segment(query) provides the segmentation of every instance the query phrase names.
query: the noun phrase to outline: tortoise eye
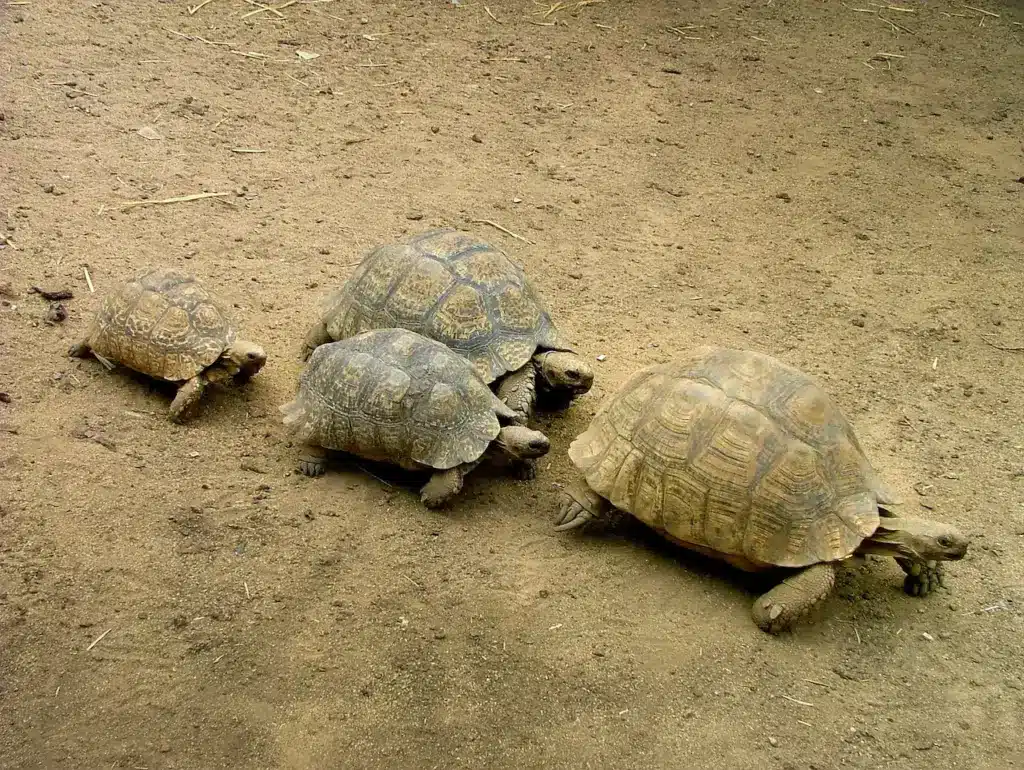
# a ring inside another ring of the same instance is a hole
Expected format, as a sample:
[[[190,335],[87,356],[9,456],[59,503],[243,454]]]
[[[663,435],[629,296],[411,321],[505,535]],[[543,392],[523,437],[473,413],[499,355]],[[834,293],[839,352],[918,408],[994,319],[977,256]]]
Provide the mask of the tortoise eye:
[[[579,372],[575,370],[567,370],[566,374],[569,378],[574,379],[578,379],[579,377]]]
[[[952,544],[951,540],[947,537],[943,536],[943,537],[938,538],[938,544],[942,547],[946,548],[951,546]]]

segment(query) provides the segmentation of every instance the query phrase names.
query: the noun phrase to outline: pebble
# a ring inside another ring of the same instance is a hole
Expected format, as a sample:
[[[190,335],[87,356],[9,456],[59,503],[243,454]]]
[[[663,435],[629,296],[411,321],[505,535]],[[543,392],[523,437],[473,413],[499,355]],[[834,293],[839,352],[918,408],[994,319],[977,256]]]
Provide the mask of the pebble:
[[[779,742],[777,738],[773,737],[769,737],[768,740],[769,744],[774,748],[779,746]]]
[[[602,362],[606,360],[607,356],[605,354],[601,354],[596,357],[596,361]]]
[[[931,635],[931,634],[927,632],[923,632],[921,637],[927,641],[934,641],[935,637]]]

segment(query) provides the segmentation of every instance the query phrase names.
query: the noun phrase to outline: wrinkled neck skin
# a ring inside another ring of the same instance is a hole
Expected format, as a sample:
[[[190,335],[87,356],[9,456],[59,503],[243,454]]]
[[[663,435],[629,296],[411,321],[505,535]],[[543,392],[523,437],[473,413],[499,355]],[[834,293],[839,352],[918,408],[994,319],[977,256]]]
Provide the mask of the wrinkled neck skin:
[[[885,511],[875,532],[863,541],[856,551],[858,555],[875,554],[918,563],[961,559],[967,553],[968,539],[955,528],[950,525],[923,519],[896,517]]]

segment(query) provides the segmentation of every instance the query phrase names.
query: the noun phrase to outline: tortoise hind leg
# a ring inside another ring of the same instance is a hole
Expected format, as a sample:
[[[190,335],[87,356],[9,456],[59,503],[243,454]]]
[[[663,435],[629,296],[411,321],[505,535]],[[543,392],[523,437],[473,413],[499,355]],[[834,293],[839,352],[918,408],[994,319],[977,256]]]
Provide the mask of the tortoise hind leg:
[[[83,340],[75,344],[70,347],[67,354],[69,357],[82,358],[88,357],[92,354],[92,350],[87,341]]]
[[[533,415],[536,397],[536,368],[531,360],[518,370],[508,373],[498,384],[496,395],[511,409],[516,413],[518,422],[524,425],[528,424]]]
[[[825,601],[831,592],[835,582],[835,564],[828,562],[814,564],[787,578],[774,588],[761,596],[755,601],[752,610],[753,619],[762,630],[773,634],[789,629],[798,619],[807,614]]]
[[[192,412],[202,396],[207,384],[205,377],[199,374],[183,383],[179,388],[176,395],[169,408],[169,418],[174,422],[180,423],[185,421]]]
[[[421,501],[427,508],[436,508],[440,507],[449,501],[462,490],[465,476],[479,464],[480,460],[465,463],[446,470],[434,472],[429,480],[421,489]]]

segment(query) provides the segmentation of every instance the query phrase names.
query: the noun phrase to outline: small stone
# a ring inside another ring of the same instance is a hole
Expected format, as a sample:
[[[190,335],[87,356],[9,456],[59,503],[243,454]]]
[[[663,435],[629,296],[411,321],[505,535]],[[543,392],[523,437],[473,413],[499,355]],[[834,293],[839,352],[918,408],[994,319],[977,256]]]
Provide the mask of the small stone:
[[[927,641],[934,641],[935,637],[931,635],[931,634],[927,632],[923,632],[921,637]]]
[[[475,133],[471,136],[471,141],[478,143],[482,143],[483,141],[479,134]]]
[[[866,241],[870,239],[870,237],[867,233],[861,232],[857,232],[853,234],[855,238],[862,241]]]
[[[424,214],[420,212],[410,212],[406,214],[406,219],[413,221],[419,221],[424,218]]]
[[[46,323],[53,325],[61,323],[67,318],[67,310],[63,303],[55,302],[50,304],[45,316]]]
[[[522,199],[518,197],[514,197],[511,201],[515,204],[521,203],[522,201]]]
[[[607,360],[607,356],[604,354],[599,354],[601,355],[596,356],[596,360],[600,362]]]
[[[722,312],[722,308],[721,306],[716,304],[711,304],[713,305],[709,305],[709,310],[713,312]]]
[[[861,318],[855,318],[850,322],[855,326],[861,328],[865,327],[865,321]]]
[[[4,392],[0,392],[0,403],[8,404],[12,402],[12,398],[9,393]]]
[[[430,131],[434,134],[438,134],[440,130],[440,126],[431,126]]]
[[[568,276],[573,279],[578,280],[582,279],[582,273],[573,271],[568,273]]]
[[[790,194],[786,192],[780,192],[775,195],[776,198],[788,203],[792,202],[792,198]]]
[[[773,737],[768,737],[768,741],[771,747],[776,748],[779,746],[779,742],[777,738]]]

